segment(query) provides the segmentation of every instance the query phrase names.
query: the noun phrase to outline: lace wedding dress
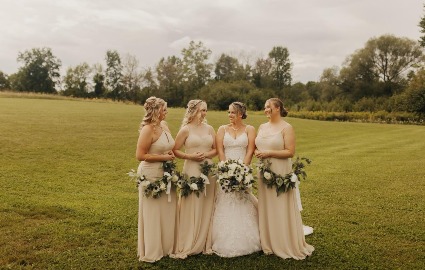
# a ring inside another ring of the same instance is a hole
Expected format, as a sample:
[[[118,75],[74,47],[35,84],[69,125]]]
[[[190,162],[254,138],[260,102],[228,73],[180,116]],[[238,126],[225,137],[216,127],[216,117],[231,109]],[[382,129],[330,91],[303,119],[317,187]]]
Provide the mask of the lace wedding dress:
[[[226,193],[218,185],[218,190],[213,218],[212,237],[212,248],[213,252],[222,257],[232,257],[245,255],[262,250],[261,249],[260,239],[259,235],[257,201],[256,197],[252,194],[234,192]],[[229,133],[225,132],[223,141],[226,159],[244,159],[248,142],[248,137],[245,132],[234,139]]]

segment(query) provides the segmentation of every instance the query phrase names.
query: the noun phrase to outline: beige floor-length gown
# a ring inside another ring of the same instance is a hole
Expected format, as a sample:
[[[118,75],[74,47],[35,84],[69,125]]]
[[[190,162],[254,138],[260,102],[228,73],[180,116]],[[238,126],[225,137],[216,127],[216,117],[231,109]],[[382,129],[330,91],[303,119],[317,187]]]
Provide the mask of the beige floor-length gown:
[[[158,198],[146,198],[143,194],[143,189],[139,185],[139,204],[138,227],[138,256],[140,261],[153,262],[159,260],[164,256],[170,255],[173,250],[175,235],[175,222],[177,203],[175,188],[172,188],[170,195],[164,193]],[[147,180],[152,182],[161,178],[163,174],[162,162],[148,162],[142,161],[139,166],[138,172],[146,176]],[[164,154],[171,150],[174,146],[174,140],[169,132],[163,131],[158,140],[152,144],[149,150],[148,154]],[[171,202],[168,201],[168,196],[170,196]]]
[[[261,246],[265,254],[274,254],[282,258],[293,258],[298,260],[303,259],[314,251],[314,247],[306,243],[305,240],[302,221],[296,198],[295,190],[293,189],[278,196],[275,188],[267,188],[259,174],[258,191],[258,202],[259,224]],[[260,129],[255,141],[257,149],[261,151],[267,150],[284,149],[284,143],[282,134],[283,130],[275,134],[267,135],[263,135]],[[272,171],[278,174],[284,175],[292,171],[292,164],[291,159],[284,159],[270,158]]]
[[[175,248],[175,254],[171,257],[185,259],[187,256],[202,253],[211,253],[211,238],[212,216],[216,191],[216,182],[215,177],[209,177],[210,184],[206,184],[206,196],[203,191],[198,197],[194,192],[186,197],[179,198],[176,225],[177,233]],[[197,152],[207,152],[211,150],[214,138],[212,133],[201,136],[190,132],[185,143],[185,151],[189,154]],[[183,168],[183,173],[190,177],[191,176],[199,177],[201,172],[200,169],[200,162],[189,160],[185,160]],[[206,159],[211,163],[211,159]]]

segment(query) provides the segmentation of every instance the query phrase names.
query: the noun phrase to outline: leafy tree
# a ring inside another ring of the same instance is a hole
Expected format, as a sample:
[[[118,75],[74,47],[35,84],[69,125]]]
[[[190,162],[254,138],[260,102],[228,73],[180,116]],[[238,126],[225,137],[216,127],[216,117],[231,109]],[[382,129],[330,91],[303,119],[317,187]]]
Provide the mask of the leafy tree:
[[[103,68],[101,64],[95,64],[93,67],[93,73],[94,73],[93,77],[94,89],[94,93],[95,97],[101,97],[104,95],[105,91],[105,76],[103,70]]]
[[[9,89],[10,89],[10,83],[8,77],[8,75],[4,73],[1,70],[0,73],[0,90]]]
[[[175,56],[170,56],[160,60],[156,67],[157,78],[158,84],[158,89],[157,96],[162,97],[168,101],[169,106],[185,106],[184,99],[184,95],[182,83],[183,81],[183,70],[182,63],[181,59]]]
[[[404,87],[409,70],[415,69],[421,64],[424,58],[422,49],[416,41],[406,38],[399,38],[392,35],[384,35],[380,37],[371,39],[366,43],[365,47],[357,51],[347,60],[346,65],[341,71],[342,88],[347,92],[354,89],[354,97],[358,99],[365,96],[372,96],[391,95]]]
[[[69,96],[82,97],[87,97],[88,92],[92,90],[91,86],[89,82],[89,77],[92,70],[90,66],[86,63],[81,63],[83,64],[78,65],[74,68],[70,67],[68,68],[65,76],[63,81],[65,89],[63,94]]]
[[[154,73],[151,68],[147,68],[143,73],[143,75],[141,87],[141,92],[139,98],[139,103],[143,103],[147,98],[153,95],[157,95],[158,91],[158,85],[155,79]],[[167,105],[171,106],[171,103]]]
[[[246,80],[247,76],[245,68],[239,63],[238,59],[228,55],[224,54],[222,54],[215,64],[215,79],[217,80],[221,80],[227,82],[241,80]]]
[[[121,59],[119,53],[115,50],[108,50],[106,54],[106,65],[107,65],[105,77],[106,77],[106,85],[109,91],[108,96],[115,100],[117,99],[119,100],[123,99],[122,94],[122,73],[123,67],[121,63]]]
[[[267,59],[258,58],[254,66],[253,71],[252,80],[256,87],[261,88],[268,88],[272,87],[272,80],[273,82],[272,73],[272,63],[271,59],[267,58]]]
[[[136,103],[141,89],[141,83],[143,78],[143,74],[139,69],[139,62],[135,56],[127,54],[124,60],[122,76],[122,79],[121,79],[126,98]]]
[[[406,111],[413,112],[421,116],[425,116],[425,69],[421,69],[415,74],[406,90],[402,95],[404,102]]]
[[[321,92],[320,96],[320,100],[325,101],[331,101],[337,98],[341,93],[342,92],[339,86],[340,84],[339,78],[338,69],[337,67],[331,67],[333,68],[328,68],[324,70],[321,76],[319,84],[320,92]]]
[[[54,56],[50,48],[43,47],[45,48],[33,48],[33,49],[19,54],[17,60],[24,65],[19,69],[18,74],[14,77],[16,90],[23,91],[29,91],[51,93],[56,93],[56,86],[60,78],[59,70],[61,66],[61,62],[58,58]]]
[[[271,60],[271,73],[273,80],[274,85],[274,89],[281,91],[285,87],[287,87],[291,85],[292,76],[291,75],[292,64],[289,58],[289,52],[286,47],[278,46],[272,49],[269,53],[269,57]]]
[[[200,40],[198,43],[191,41],[188,48],[182,49],[182,58],[183,76],[183,80],[185,89],[184,98],[184,104],[186,104],[190,99],[198,97],[197,93],[211,78],[211,74],[213,66],[208,60],[211,54],[211,50],[205,47],[203,43]]]
[[[423,35],[424,34],[423,36],[421,36],[419,41],[421,46],[425,48],[425,14],[421,19],[418,26],[420,27],[420,31]],[[425,5],[424,6],[425,8]]]

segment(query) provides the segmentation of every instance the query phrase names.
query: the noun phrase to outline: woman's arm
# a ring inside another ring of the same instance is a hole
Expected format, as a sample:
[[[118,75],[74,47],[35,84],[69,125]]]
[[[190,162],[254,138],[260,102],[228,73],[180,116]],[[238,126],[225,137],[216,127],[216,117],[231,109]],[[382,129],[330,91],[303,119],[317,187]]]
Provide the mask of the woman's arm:
[[[223,141],[225,132],[225,126],[220,126],[217,132],[216,139],[216,147],[219,160],[219,161],[223,161],[227,160],[225,158]]]
[[[175,156],[181,159],[191,159],[191,155],[189,154],[184,153],[186,152],[181,151],[182,146],[183,147],[186,140],[189,134],[189,129],[186,127],[188,126],[183,126],[179,131],[177,135],[175,140],[175,144],[173,150]]]
[[[174,159],[174,155],[173,153],[161,154],[150,154],[148,153],[150,148],[152,144],[154,133],[154,129],[151,125],[146,125],[141,129],[138,140],[136,150],[136,156],[137,160],[141,161],[154,162],[160,162]]]
[[[203,156],[210,159],[216,156],[217,154],[216,143],[216,139],[215,141],[216,136],[214,128],[212,126],[208,125],[209,130],[209,134],[211,134],[213,138],[213,144],[211,150],[207,152],[203,153]]]
[[[253,126],[249,126],[248,124],[247,128],[248,144],[246,154],[243,161],[244,163],[244,164],[248,165],[251,163],[252,157],[254,153],[255,147],[255,140],[256,134],[255,129]]]
[[[280,158],[284,159],[287,158],[291,158],[294,156],[295,152],[295,133],[293,127],[289,125],[282,130],[282,134],[284,142],[284,149],[280,150],[270,150],[262,151],[256,150],[256,157],[259,158]]]

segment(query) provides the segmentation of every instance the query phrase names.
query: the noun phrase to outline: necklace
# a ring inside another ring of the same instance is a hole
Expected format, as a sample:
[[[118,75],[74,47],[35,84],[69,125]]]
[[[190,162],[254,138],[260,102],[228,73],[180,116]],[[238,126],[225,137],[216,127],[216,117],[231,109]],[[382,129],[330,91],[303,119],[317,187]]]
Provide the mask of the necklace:
[[[235,128],[232,126],[229,127],[235,131],[237,131],[242,127],[236,128]]]

